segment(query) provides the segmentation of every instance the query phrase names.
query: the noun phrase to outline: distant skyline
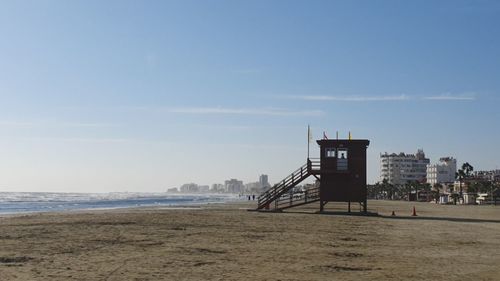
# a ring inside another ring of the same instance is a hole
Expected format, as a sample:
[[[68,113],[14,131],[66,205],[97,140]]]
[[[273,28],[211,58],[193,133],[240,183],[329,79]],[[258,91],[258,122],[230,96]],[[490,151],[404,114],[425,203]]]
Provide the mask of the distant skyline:
[[[337,130],[344,139],[350,130],[355,138],[365,138],[371,141],[368,151],[368,183],[378,181],[380,152],[413,153],[422,148],[433,164],[446,155],[455,157],[459,166],[466,161],[479,170],[492,170],[500,167],[500,105],[500,35],[500,1],[263,1],[72,1],[40,0],[35,1],[1,1],[0,10],[0,191],[112,192],[131,191],[159,192],[191,182],[202,184],[222,183],[230,177],[253,183],[260,174],[268,174],[270,183],[278,181],[306,162],[307,153],[307,127],[310,123],[315,139],[321,139],[324,130],[331,139]],[[313,144],[310,156],[319,157],[317,147]]]

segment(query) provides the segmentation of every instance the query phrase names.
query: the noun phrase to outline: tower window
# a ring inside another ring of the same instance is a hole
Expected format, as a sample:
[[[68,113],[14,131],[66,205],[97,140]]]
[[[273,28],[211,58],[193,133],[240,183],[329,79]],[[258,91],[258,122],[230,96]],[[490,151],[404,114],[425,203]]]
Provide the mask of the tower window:
[[[335,148],[326,148],[326,155],[324,155],[328,158],[335,158],[336,156],[336,152]]]
[[[339,148],[337,152],[338,153],[337,158],[337,170],[340,171],[347,171],[348,169],[348,153],[347,149],[343,148]]]

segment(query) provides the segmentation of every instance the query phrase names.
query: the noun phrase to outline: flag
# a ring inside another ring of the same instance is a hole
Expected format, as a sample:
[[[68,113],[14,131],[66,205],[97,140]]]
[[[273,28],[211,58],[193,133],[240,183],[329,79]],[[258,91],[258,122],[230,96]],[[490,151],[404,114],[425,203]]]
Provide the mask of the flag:
[[[323,131],[323,139],[325,140],[329,139],[328,138],[325,131]]]

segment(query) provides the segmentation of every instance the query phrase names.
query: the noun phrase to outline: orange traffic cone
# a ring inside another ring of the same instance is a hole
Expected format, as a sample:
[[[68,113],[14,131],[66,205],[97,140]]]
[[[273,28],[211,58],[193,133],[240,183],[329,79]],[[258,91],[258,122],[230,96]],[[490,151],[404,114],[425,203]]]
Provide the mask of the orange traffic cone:
[[[415,206],[413,206],[413,211],[412,216],[417,216]]]
[[[391,216],[396,216],[396,215],[393,209]]]

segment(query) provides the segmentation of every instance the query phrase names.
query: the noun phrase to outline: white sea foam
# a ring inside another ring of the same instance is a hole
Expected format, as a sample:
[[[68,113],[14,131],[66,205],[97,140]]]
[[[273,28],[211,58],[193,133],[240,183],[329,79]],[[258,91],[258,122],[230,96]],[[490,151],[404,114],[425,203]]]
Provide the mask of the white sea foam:
[[[0,213],[4,214],[34,212],[60,211],[75,210],[101,210],[122,208],[160,206],[166,207],[184,205],[195,205],[207,203],[216,203],[236,200],[240,197],[236,195],[224,194],[179,194],[157,193],[134,193],[130,192],[116,193],[57,193],[35,192],[0,192]]]

